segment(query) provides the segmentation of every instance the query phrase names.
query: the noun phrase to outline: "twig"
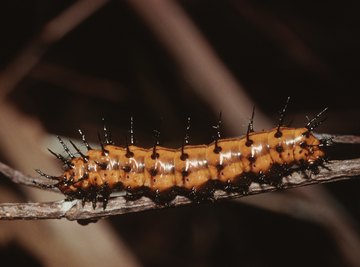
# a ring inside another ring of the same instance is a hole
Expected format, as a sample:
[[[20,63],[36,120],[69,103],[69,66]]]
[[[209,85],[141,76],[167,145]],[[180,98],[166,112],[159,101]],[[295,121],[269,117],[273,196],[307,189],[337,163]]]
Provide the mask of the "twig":
[[[8,203],[0,204],[0,219],[6,220],[23,219],[56,219],[65,218],[69,220],[97,219],[115,215],[154,209],[164,208],[165,206],[155,204],[152,200],[144,197],[135,201],[129,201],[122,197],[111,198],[106,209],[102,210],[102,204],[98,203],[97,207],[93,209],[90,203],[86,203],[83,208],[80,200],[68,201],[60,201],[45,203]],[[283,189],[287,189],[314,184],[332,182],[349,179],[353,177],[360,176],[360,158],[350,160],[332,161],[327,164],[326,168],[322,168],[319,174],[307,177],[297,172],[283,178]],[[27,180],[31,181],[35,179],[26,176],[12,169],[1,163],[0,170],[4,175],[15,174],[17,182],[29,184]],[[248,195],[270,192],[279,190],[278,188],[268,185],[260,185],[256,183],[252,183],[249,189]],[[214,200],[231,199],[246,196],[239,193],[229,193],[219,190],[214,193]],[[181,206],[192,202],[187,197],[178,196],[168,205],[172,207]],[[2,170],[5,166],[5,171]]]
[[[19,171],[12,168],[1,162],[0,163],[0,173],[9,178],[15,183],[39,188],[40,187],[34,183],[42,184],[46,183],[49,181],[41,177],[40,178],[36,177],[30,177]],[[54,192],[61,192],[56,188],[50,188],[46,190],[56,191]]]
[[[324,139],[331,139],[334,143],[353,144],[360,144],[360,136],[350,135],[343,135],[325,134],[315,134],[317,138]]]

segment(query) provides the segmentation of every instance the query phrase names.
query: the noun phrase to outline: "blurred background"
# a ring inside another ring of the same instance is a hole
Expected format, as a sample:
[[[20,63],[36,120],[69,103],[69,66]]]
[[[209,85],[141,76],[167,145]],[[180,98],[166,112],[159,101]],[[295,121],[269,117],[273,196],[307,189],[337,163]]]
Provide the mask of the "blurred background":
[[[62,153],[54,135],[78,141],[77,129],[82,128],[90,142],[97,143],[97,134],[102,128],[101,118],[105,117],[117,145],[124,145],[130,122],[130,116],[134,116],[136,140],[139,146],[152,147],[153,129],[160,129],[162,145],[176,148],[182,145],[187,115],[192,118],[190,144],[210,143],[214,133],[211,126],[216,124],[219,112],[223,114],[223,138],[245,134],[252,107],[256,105],[255,126],[256,131],[272,127],[277,123],[278,112],[289,95],[291,99],[285,121],[295,127],[303,126],[307,116],[313,116],[325,107],[329,107],[328,118],[316,131],[337,134],[360,134],[358,92],[360,84],[359,66],[360,56],[358,1],[322,1],[172,0],[143,0],[115,1],[99,0],[77,1],[14,0],[0,2],[0,161],[35,177],[35,167],[54,175],[61,174],[60,164],[46,151],[47,147]],[[66,221],[0,221],[0,261],[6,265],[49,266],[245,266],[360,266],[360,243],[359,228],[360,216],[359,179],[243,198],[239,200],[164,209],[117,216],[86,226]],[[50,201],[64,199],[62,195],[15,185],[1,175],[0,184],[0,202]],[[359,156],[358,147],[336,145],[328,150],[331,159],[355,158]]]

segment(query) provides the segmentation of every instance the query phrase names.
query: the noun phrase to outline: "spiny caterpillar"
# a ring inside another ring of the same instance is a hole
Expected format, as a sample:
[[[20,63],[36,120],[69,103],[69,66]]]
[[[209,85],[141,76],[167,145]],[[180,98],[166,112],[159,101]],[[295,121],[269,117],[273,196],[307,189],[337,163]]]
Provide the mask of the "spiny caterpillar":
[[[90,147],[83,132],[79,130],[83,142],[87,149],[86,155],[70,141],[79,156],[74,155],[60,137],[58,138],[69,157],[67,158],[48,149],[54,155],[66,165],[66,171],[60,176],[52,176],[36,170],[40,175],[58,182],[54,184],[39,185],[45,187],[56,187],[70,199],[80,199],[84,202],[91,201],[95,209],[97,201],[102,201],[105,210],[111,192],[125,190],[129,199],[134,199],[143,196],[150,197],[155,203],[168,204],[178,195],[183,195],[195,201],[199,201],[211,198],[216,189],[246,194],[252,182],[265,183],[281,187],[283,177],[296,171],[304,172],[308,170],[316,174],[325,160],[325,154],[322,147],[327,144],[327,140],[319,140],[311,132],[325,120],[323,116],[326,108],[309,121],[304,128],[289,128],[283,126],[284,115],[289,101],[289,97],[280,113],[278,126],[270,130],[261,132],[254,132],[253,127],[254,109],[245,137],[221,139],[220,132],[221,116],[218,124],[214,127],[217,132],[212,143],[208,145],[189,145],[190,118],[188,122],[187,129],[182,148],[174,149],[159,146],[158,136],[160,132],[156,132],[157,139],[153,147],[148,149],[134,145],[133,121],[131,118],[130,143],[123,147],[115,146],[111,139],[111,135],[104,123],[104,143],[99,135],[101,149],[94,149]]]

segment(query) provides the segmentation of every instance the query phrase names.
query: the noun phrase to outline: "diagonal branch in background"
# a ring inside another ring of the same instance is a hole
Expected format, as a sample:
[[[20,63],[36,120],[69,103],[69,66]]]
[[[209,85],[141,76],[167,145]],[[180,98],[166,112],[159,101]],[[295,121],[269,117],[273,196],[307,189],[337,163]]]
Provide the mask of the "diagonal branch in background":
[[[38,35],[23,48],[15,58],[0,75],[0,99],[5,97],[31,70],[35,66],[36,66],[50,46],[60,40],[85,20],[110,1],[108,0],[79,0],[72,5],[67,9],[56,17],[49,21]]]
[[[328,67],[323,63],[319,57],[310,47],[297,31],[293,29],[288,21],[280,18],[265,8],[253,1],[241,0],[230,0],[229,4],[239,13],[239,17],[245,20],[253,26],[257,30],[277,46],[281,47],[282,51],[288,55],[290,59],[291,59],[308,70],[319,72],[327,71]]]
[[[252,106],[253,102],[242,85],[236,79],[229,69],[220,58],[200,30],[177,1],[163,0],[133,0],[128,2],[129,4],[160,41],[164,48],[168,51],[183,77],[185,81],[189,83],[193,91],[200,96],[202,100],[212,108],[216,114],[221,110],[223,114],[223,124],[228,133],[239,134],[238,124],[247,124],[248,118],[243,114],[251,114]],[[272,127],[260,107],[257,110],[257,115],[256,126],[267,128]]]
[[[158,205],[148,198],[144,197],[135,201],[129,201],[122,197],[111,198],[105,210],[102,209],[102,204],[98,203],[96,209],[93,209],[90,203],[86,203],[83,208],[80,200],[68,201],[60,201],[45,203],[8,203],[0,204],[0,219],[4,220],[27,219],[56,219],[65,218],[69,220],[87,220],[104,218],[110,216],[155,209],[167,207],[162,205]],[[322,168],[319,174],[308,177],[297,172],[283,178],[283,189],[279,189],[273,186],[267,185],[260,185],[252,182],[247,195],[251,195],[276,191],[314,184],[332,182],[349,179],[360,176],[360,159],[353,159],[351,160],[332,161],[325,165],[328,168]],[[34,180],[12,169],[1,163],[0,170],[4,175],[14,174],[18,177],[14,180],[22,183],[24,178],[30,181]],[[219,190],[214,193],[214,200],[231,199],[246,196],[239,193],[229,193]],[[180,206],[192,203],[187,197],[178,196],[168,205],[172,207]],[[5,171],[1,170],[5,167]]]

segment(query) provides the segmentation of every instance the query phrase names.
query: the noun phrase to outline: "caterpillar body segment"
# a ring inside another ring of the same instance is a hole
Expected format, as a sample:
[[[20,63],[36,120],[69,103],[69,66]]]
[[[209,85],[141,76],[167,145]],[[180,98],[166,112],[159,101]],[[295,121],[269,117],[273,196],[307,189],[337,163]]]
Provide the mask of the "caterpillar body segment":
[[[277,185],[281,184],[282,177],[292,172],[307,169],[315,170],[324,160],[325,154],[322,148],[322,141],[318,139],[306,128],[297,128],[277,127],[268,131],[258,132],[249,132],[246,136],[237,138],[219,139],[208,145],[191,145],[185,144],[182,148],[174,149],[158,146],[147,149],[130,144],[126,147],[120,147],[110,144],[104,144],[102,149],[90,149],[82,155],[68,159],[69,164],[63,175],[59,176],[57,186],[63,193],[71,198],[78,198],[84,201],[92,201],[94,206],[98,200],[103,201],[105,207],[110,194],[114,191],[124,190],[134,196],[147,196],[160,203],[168,203],[177,195],[184,195],[197,201],[206,198],[211,198],[213,191],[219,189],[245,193],[252,182],[267,183]]]

